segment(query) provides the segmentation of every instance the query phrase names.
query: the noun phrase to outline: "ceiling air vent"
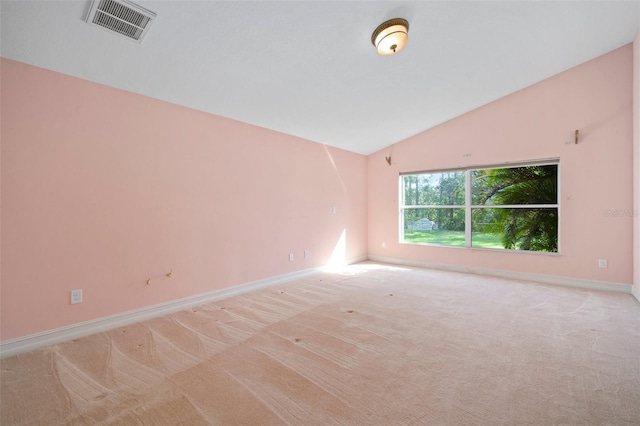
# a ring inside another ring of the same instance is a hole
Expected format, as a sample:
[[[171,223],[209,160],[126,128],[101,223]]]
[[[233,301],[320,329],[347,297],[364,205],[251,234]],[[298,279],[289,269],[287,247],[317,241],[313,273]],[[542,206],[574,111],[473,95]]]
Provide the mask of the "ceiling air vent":
[[[129,39],[140,42],[148,30],[156,15],[155,13],[148,10],[127,0],[93,0],[86,21],[88,23],[116,33]]]

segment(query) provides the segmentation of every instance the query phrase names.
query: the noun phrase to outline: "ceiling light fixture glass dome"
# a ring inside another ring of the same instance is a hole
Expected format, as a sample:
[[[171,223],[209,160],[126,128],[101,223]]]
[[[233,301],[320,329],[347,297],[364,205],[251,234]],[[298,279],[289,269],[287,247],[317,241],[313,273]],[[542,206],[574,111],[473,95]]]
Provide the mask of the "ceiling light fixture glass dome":
[[[398,52],[404,47],[408,39],[409,24],[407,20],[400,18],[393,18],[379,25],[373,33],[371,39],[372,43],[376,48],[379,54],[384,55],[390,55]]]

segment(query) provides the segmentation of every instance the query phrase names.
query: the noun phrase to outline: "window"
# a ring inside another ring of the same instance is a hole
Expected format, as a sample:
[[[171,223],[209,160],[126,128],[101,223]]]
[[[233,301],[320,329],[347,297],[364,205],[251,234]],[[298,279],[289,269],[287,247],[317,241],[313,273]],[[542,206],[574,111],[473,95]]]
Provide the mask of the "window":
[[[481,168],[401,175],[401,212],[400,216],[401,242],[446,245],[481,248],[558,252],[558,166],[557,161],[496,168]]]
[[[403,242],[410,242],[439,244],[465,246],[465,171],[452,171],[439,173],[408,175],[403,176],[403,198],[404,202],[402,218],[404,225]]]

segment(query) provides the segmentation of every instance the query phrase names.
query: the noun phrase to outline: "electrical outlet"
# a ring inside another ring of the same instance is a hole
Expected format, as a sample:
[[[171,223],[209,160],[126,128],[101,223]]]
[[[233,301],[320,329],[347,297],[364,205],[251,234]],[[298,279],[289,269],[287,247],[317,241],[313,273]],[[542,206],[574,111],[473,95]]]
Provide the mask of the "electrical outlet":
[[[333,206],[332,209],[332,213],[335,214],[336,214],[337,210],[336,206]]]
[[[73,304],[77,304],[82,303],[83,298],[82,293],[82,289],[78,289],[74,290],[71,290],[70,295],[70,303]]]
[[[382,248],[386,248],[386,242],[382,242],[381,246],[382,244]]]
[[[293,253],[289,253],[289,260],[291,263],[294,259],[294,255]]]
[[[309,250],[305,250],[304,253],[304,259],[308,259],[310,257],[310,253]]]
[[[607,259],[599,259],[598,262],[598,267],[601,268],[606,268],[608,267],[608,263]]]

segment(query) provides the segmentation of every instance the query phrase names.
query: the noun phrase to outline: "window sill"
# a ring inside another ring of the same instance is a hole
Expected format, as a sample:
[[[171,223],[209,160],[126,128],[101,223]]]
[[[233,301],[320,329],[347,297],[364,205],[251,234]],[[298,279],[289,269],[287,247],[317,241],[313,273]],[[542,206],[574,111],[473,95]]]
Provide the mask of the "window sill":
[[[528,254],[548,256],[560,256],[563,255],[559,252],[549,252],[535,251],[523,250],[501,249],[493,248],[471,247],[464,246],[448,245],[428,243],[406,242],[400,241],[399,244],[407,245],[420,246],[425,246],[442,248],[465,249],[473,251],[509,253]]]

